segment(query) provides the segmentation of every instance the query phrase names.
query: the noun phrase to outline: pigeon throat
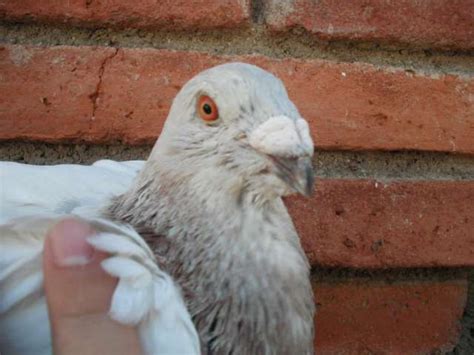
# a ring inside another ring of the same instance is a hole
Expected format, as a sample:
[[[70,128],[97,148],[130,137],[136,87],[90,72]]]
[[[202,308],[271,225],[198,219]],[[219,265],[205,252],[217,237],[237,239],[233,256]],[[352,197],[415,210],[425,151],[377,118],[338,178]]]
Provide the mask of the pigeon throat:
[[[148,180],[146,171],[129,192],[115,200],[109,210],[114,218],[130,223],[143,235],[154,251],[163,269],[170,273],[180,286],[203,345],[203,353],[286,353],[294,352],[303,354],[312,352],[313,320],[313,304],[308,265],[292,222],[280,198],[271,199],[262,204],[255,201],[251,194],[232,191],[233,182],[219,188],[210,189],[206,186],[186,185],[192,180],[166,179],[165,175],[160,179]]]

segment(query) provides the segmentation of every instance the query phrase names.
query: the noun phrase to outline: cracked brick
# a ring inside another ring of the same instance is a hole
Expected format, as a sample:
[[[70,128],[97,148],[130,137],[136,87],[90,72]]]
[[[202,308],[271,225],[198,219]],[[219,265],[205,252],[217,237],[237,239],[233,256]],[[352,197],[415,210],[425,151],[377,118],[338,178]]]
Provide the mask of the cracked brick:
[[[0,53],[4,84],[3,109],[0,115],[0,138],[57,141],[82,141],[97,143],[120,141],[132,144],[153,143],[160,132],[172,101],[183,84],[201,70],[229,61],[243,61],[258,65],[273,72],[284,81],[290,96],[309,123],[317,147],[322,149],[353,150],[432,150],[474,154],[474,127],[471,122],[474,112],[474,80],[469,77],[450,75],[433,76],[358,63],[342,63],[313,59],[276,59],[263,56],[216,56],[195,52],[124,48],[115,54],[116,49],[105,47],[57,47],[43,48],[9,45]],[[46,106],[40,100],[46,96],[52,105]],[[88,111],[83,113],[85,101],[88,105]],[[91,123],[91,111],[95,117]],[[109,63],[107,58],[115,55]]]
[[[92,103],[92,107],[91,120],[95,120],[95,116],[98,106],[100,97],[103,78],[106,66],[108,62],[109,62],[118,54],[119,50],[120,49],[116,48],[113,54],[105,58],[104,59],[100,66],[98,74],[98,79],[96,87],[93,93],[89,95],[89,99],[90,98]]]

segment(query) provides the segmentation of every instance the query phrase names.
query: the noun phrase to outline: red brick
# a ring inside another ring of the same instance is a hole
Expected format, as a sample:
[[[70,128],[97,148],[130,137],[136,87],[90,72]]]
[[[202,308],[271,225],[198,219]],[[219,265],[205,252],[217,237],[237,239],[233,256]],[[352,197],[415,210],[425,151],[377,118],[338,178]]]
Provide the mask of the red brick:
[[[405,181],[379,182],[367,180],[321,180],[316,183],[316,192],[314,197],[310,199],[295,197],[289,198],[286,202],[302,241],[303,246],[312,264],[341,267],[370,268],[459,266],[474,266],[474,181]]]
[[[99,69],[105,60],[114,53],[113,49],[76,48],[70,47],[66,48],[60,47],[49,49],[26,48],[21,46],[15,46],[0,51],[0,92],[0,130],[3,137],[10,138],[33,138],[39,140],[49,140],[53,137],[64,139],[79,137],[93,128],[91,100],[89,96],[94,93],[98,82]]]
[[[261,56],[212,56],[202,53],[144,49],[121,49],[115,54],[111,48],[69,47],[37,48],[33,47],[8,46],[0,52],[2,110],[0,114],[0,139],[24,139],[53,141],[78,140],[103,143],[118,140],[133,144],[153,142],[159,134],[173,98],[183,84],[201,70],[227,61],[244,61],[259,65],[275,73],[285,82],[291,97],[309,122],[317,147],[324,149],[396,150],[405,149],[474,153],[474,79],[450,75],[432,76],[408,73],[391,68],[378,68],[371,65],[356,63],[337,63],[320,60],[273,59]]]
[[[451,280],[449,281],[426,281],[400,282],[389,284],[378,282],[351,281],[343,283],[314,282],[314,290],[318,308],[315,322],[316,326],[316,352],[321,355],[336,354],[417,354],[446,353],[457,343],[460,331],[460,321],[467,298],[467,280]]]
[[[184,29],[194,29],[229,28],[239,26],[248,25],[250,16],[250,0],[228,0],[221,1],[211,0],[196,0],[191,2],[183,0],[167,1],[143,0],[138,1],[116,0],[70,0],[66,1],[36,0],[0,0],[0,18],[10,20],[37,21],[47,23],[66,23],[83,25],[128,27],[141,28],[155,28],[179,30]]]
[[[298,0],[290,3],[277,0],[266,0],[266,22],[273,31],[287,31],[292,28],[303,28],[321,39],[334,40],[376,41],[384,43],[403,43],[422,47],[455,48],[467,50],[474,48],[474,0],[423,0],[419,1],[407,0],[388,1],[370,0],[358,0],[354,1],[340,0]]]

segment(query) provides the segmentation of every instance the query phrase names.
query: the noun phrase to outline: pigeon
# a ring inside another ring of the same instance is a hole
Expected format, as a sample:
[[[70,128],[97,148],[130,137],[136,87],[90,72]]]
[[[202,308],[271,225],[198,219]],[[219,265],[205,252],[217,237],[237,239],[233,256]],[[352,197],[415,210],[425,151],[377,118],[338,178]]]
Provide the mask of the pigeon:
[[[66,216],[73,216],[89,223],[97,233],[87,239],[93,248],[111,255],[101,263],[105,272],[120,279],[111,300],[109,315],[118,323],[137,326],[144,354],[313,354],[315,310],[308,263],[295,228],[282,200],[284,196],[297,193],[307,196],[312,192],[314,176],[311,162],[314,148],[308,125],[290,99],[282,82],[272,74],[256,66],[243,63],[227,63],[203,71],[186,83],[175,98],[161,134],[145,162],[116,162],[104,160],[89,166],[70,165],[36,166],[7,162],[0,164],[0,176],[3,185],[0,218],[0,351],[4,354],[51,354],[51,342],[42,283],[41,262],[43,241],[49,228]]]

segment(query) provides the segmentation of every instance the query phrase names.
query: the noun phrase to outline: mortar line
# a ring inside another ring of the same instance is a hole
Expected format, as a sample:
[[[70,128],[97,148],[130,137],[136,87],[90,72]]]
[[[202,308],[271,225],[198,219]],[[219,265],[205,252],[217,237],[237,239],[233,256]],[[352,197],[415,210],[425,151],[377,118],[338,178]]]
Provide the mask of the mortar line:
[[[404,151],[400,152],[386,151],[325,151],[317,150],[313,162],[315,170],[315,174],[318,179],[336,179],[369,180],[378,182],[382,184],[398,181],[450,181],[465,182],[474,181],[474,156],[437,152]],[[41,165],[67,163],[89,164],[97,160],[108,158],[118,160],[127,160],[146,159],[153,145],[131,146],[123,144],[76,144],[17,141],[0,141],[0,159]]]
[[[313,266],[311,269],[311,278],[315,281],[333,283],[338,283],[350,281],[369,282],[405,283],[415,281],[447,281],[461,279],[469,279],[474,271],[474,267],[441,267],[429,268],[417,267],[411,268],[407,267],[384,269],[370,269],[364,268],[356,269],[352,268],[330,267]]]
[[[472,78],[474,71],[473,53],[439,50],[426,50],[411,48],[382,49],[379,45],[361,49],[364,45],[351,42],[323,42],[306,33],[299,34],[291,33],[280,35],[272,35],[267,32],[264,25],[254,25],[248,29],[212,31],[193,31],[189,32],[177,31],[161,31],[94,28],[96,29],[58,25],[23,24],[3,22],[0,26],[0,43],[25,44],[45,46],[68,45],[100,46],[109,47],[162,49],[204,52],[213,55],[243,55],[258,54],[277,59],[287,58],[302,59],[319,59],[345,63],[361,62],[371,64],[377,67],[390,67],[430,74],[454,74]]]

